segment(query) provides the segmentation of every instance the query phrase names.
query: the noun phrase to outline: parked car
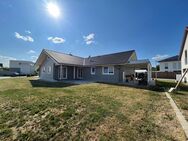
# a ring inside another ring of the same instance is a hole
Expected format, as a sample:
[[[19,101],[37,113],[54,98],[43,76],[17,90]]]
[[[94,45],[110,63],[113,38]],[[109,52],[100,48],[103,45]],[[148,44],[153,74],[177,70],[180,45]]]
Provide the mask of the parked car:
[[[10,76],[15,77],[21,75],[17,72],[12,72],[14,73]]]

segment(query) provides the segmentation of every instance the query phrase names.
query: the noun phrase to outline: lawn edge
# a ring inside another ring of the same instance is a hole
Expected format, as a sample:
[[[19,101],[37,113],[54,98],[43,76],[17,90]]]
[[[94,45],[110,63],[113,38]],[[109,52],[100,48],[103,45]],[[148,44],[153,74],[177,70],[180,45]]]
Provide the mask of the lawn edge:
[[[176,114],[176,118],[177,116],[178,120],[182,127],[186,136],[186,140],[188,140],[188,123],[185,119],[185,118],[180,110],[172,98],[168,92],[165,92],[166,97],[168,98],[171,105],[171,106],[175,112]]]

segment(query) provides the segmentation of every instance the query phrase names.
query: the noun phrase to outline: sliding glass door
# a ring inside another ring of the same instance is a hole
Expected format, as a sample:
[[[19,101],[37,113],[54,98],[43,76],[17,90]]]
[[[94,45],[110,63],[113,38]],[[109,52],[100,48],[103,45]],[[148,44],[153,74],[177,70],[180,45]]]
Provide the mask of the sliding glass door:
[[[78,79],[82,79],[83,77],[83,69],[81,68],[77,68],[77,77]]]
[[[58,77],[60,80],[63,79],[67,79],[67,67],[61,66],[60,66],[58,70]]]

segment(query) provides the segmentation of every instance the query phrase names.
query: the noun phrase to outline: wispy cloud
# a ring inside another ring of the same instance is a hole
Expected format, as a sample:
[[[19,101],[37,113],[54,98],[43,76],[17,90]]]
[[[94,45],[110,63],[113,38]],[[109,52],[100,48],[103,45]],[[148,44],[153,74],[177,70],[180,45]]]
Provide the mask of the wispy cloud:
[[[36,56],[31,56],[31,60],[34,62],[36,62],[36,61],[38,57]]]
[[[152,60],[159,61],[168,57],[170,56],[166,54],[162,55],[158,54],[156,55],[153,57],[152,56]]]
[[[89,35],[85,36],[83,36],[84,40],[87,45],[89,45],[93,43],[94,43],[94,39],[95,35],[94,33],[90,33]]]
[[[56,44],[64,43],[65,41],[65,39],[58,37],[48,37],[48,40],[51,41]]]
[[[26,53],[28,54],[32,54],[37,53],[33,50],[30,50]]]
[[[31,34],[31,31],[29,30],[24,31],[29,34]]]
[[[24,36],[21,35],[17,32],[15,32],[15,36],[17,39],[21,39],[28,42],[34,42],[34,39],[30,36],[26,36],[28,35]]]
[[[0,55],[0,62],[3,63],[3,66],[8,67],[9,65],[9,60],[15,60],[17,59],[13,57]]]

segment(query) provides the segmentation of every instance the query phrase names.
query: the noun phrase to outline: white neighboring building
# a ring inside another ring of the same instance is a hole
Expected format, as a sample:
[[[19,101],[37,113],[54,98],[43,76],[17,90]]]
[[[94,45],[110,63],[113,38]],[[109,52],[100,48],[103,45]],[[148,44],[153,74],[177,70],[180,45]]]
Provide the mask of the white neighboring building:
[[[178,73],[179,72],[180,74],[181,70],[181,61],[179,60],[179,56],[177,55],[175,56],[173,56],[159,61],[159,64],[160,72],[174,72]]]
[[[16,60],[11,60],[10,59],[9,64],[10,71],[15,72],[17,72],[22,75],[29,75],[34,74],[35,70],[34,65],[34,63],[30,61]]]
[[[184,73],[187,68],[188,70],[188,35],[187,37],[188,33],[188,27],[186,27],[183,39],[182,45],[180,50],[180,54],[181,66],[182,66],[181,70],[182,74]],[[187,73],[184,78],[183,81],[183,82],[188,83],[188,73]]]

